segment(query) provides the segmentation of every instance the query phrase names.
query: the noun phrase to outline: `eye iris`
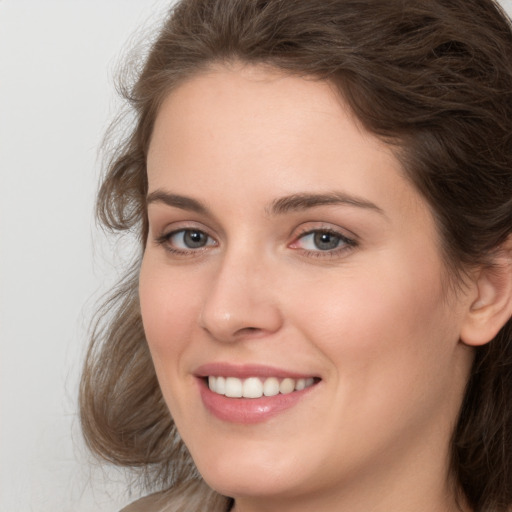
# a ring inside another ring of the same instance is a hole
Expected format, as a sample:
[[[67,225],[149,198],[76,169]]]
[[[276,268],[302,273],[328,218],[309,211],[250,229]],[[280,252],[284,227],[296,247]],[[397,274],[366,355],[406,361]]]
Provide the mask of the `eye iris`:
[[[189,248],[197,248],[204,247],[207,242],[207,236],[200,231],[189,231],[184,232],[183,238],[184,244]]]
[[[338,246],[340,241],[339,237],[331,233],[325,232],[318,232],[314,234],[314,243],[317,248],[321,250],[327,250],[334,249]]]

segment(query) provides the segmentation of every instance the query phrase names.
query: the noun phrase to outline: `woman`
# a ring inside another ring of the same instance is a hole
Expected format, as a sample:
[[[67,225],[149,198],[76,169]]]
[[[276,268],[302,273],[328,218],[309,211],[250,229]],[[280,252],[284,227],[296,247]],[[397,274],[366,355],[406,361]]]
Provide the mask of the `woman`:
[[[134,83],[125,93],[137,117],[132,130],[114,151],[97,200],[100,220],[110,229],[140,235],[142,254],[107,306],[88,354],[81,390],[82,423],[91,449],[117,464],[142,468],[150,487],[163,490],[125,510],[342,511],[507,511],[512,503],[512,31],[506,16],[492,0],[425,0],[406,2],[335,0],[304,2],[288,0],[184,0],[169,14]]]

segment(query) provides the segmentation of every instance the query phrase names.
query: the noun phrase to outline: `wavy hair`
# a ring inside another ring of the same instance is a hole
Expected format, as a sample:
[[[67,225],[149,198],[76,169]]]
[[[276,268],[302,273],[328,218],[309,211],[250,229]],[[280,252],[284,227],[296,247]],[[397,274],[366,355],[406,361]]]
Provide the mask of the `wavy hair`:
[[[145,199],[147,191],[146,158],[156,114],[163,99],[184,81],[212,65],[233,62],[268,65],[288,73],[332,82],[365,128],[393,146],[407,176],[431,206],[442,239],[444,256],[455,282],[467,267],[489,263],[489,256],[512,234],[512,32],[509,18],[494,0],[485,0],[181,0],[170,12],[143,60],[129,63],[130,73],[121,90],[135,120],[110,152],[97,201],[97,216],[102,225],[114,233],[132,232],[139,240],[142,254],[148,228]],[[160,391],[142,327],[137,284],[140,256],[100,311],[83,370],[80,393],[81,422],[87,443],[93,451],[117,465],[139,468],[154,488],[167,489],[177,501],[194,496],[207,508],[228,504],[203,484],[179,436]],[[512,506],[512,323],[510,319],[492,342],[476,349],[474,363],[452,441],[451,468],[458,486],[475,512],[502,512]]]

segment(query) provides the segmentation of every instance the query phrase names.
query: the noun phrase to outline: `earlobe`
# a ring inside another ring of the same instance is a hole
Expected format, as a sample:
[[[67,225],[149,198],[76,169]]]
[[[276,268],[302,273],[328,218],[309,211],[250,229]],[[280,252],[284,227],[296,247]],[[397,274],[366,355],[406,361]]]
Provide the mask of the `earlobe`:
[[[483,345],[491,341],[505,324],[512,316],[512,238],[509,238],[497,253],[491,264],[480,269],[476,276],[473,284],[475,291],[474,298],[469,307],[460,335],[461,342],[471,346],[478,346]]]

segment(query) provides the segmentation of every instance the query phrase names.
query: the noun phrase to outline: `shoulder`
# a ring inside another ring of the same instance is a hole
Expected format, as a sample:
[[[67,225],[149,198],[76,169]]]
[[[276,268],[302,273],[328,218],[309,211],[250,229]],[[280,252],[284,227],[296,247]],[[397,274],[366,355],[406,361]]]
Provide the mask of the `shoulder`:
[[[233,503],[232,499],[222,496],[216,493],[203,484],[200,485],[204,487],[203,492],[184,492],[184,489],[180,489],[180,492],[166,491],[155,493],[140,499],[123,508],[120,512],[189,512],[192,510],[196,512],[226,512],[230,510]]]
[[[164,512],[165,510],[167,500],[163,493],[156,493],[142,498],[130,504],[121,510],[120,512]]]

